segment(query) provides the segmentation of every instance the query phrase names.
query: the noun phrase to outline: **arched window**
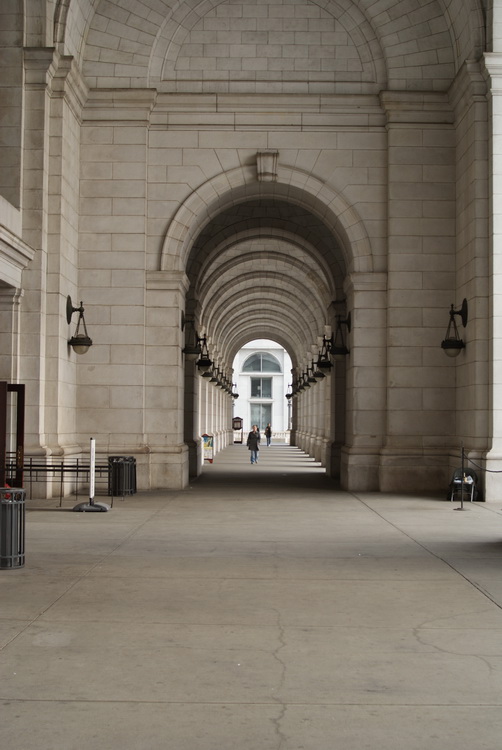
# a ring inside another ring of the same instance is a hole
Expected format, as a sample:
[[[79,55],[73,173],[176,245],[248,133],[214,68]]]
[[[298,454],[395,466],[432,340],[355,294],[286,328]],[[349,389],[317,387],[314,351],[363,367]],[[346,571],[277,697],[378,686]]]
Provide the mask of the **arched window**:
[[[242,368],[242,372],[267,372],[267,373],[282,372],[279,360],[274,356],[265,352],[259,352],[249,356],[244,363]]]

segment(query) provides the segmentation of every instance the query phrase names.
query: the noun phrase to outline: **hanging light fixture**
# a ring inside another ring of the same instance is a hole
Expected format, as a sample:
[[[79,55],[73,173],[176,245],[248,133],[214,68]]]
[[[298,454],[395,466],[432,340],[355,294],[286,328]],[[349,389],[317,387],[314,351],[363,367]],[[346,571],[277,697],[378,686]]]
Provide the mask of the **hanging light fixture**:
[[[325,378],[325,374],[322,369],[318,367],[318,362],[313,362],[312,365],[312,372],[313,376],[317,383],[318,382]]]
[[[312,367],[307,367],[307,381],[310,385],[317,384],[317,380],[314,376],[313,365],[312,363]]]
[[[321,379],[323,375],[331,369],[333,365],[332,360],[339,361],[343,360],[345,356],[350,353],[347,346],[342,326],[346,326],[348,332],[351,332],[351,315],[349,312],[345,320],[338,314],[337,319],[335,333],[330,336],[323,335],[322,343],[315,366],[314,376],[317,380]]]
[[[468,320],[468,304],[465,297],[459,310],[455,310],[452,303],[449,313],[450,318],[446,332],[445,339],[441,342],[441,346],[446,355],[453,358],[459,355],[461,350],[465,347],[465,343],[460,337],[455,318],[457,315],[460,317],[463,327],[466,327]]]
[[[351,329],[351,316],[349,312],[346,319],[344,321],[339,314],[337,317],[336,328],[330,351],[331,355],[334,359],[339,361],[349,354],[349,350],[346,344],[342,328],[342,326],[346,326],[348,332],[350,333]]]
[[[330,356],[331,346],[332,339],[325,336],[323,336],[322,346],[319,352],[318,357],[316,364],[317,371],[324,371],[324,370],[328,371],[333,367]]]
[[[213,363],[209,356],[207,341],[205,336],[201,338],[198,337],[197,342],[198,346],[200,346],[200,354],[199,358],[196,362],[196,365],[203,377],[211,377],[212,375],[210,372]]]
[[[70,295],[67,296],[66,315],[68,324],[70,324],[74,312],[78,312],[79,315],[75,332],[73,336],[68,341],[69,344],[77,354],[85,354],[93,343],[89,336],[87,330],[84,315],[84,310],[82,300],[80,303],[80,307],[74,307]],[[80,331],[80,327],[81,323],[83,327],[83,332]]]
[[[204,339],[198,336],[197,332],[195,330],[193,320],[189,318],[185,319],[183,315],[182,322],[182,330],[185,330],[185,345],[183,349],[183,352],[188,360],[195,360],[202,354],[201,344]]]

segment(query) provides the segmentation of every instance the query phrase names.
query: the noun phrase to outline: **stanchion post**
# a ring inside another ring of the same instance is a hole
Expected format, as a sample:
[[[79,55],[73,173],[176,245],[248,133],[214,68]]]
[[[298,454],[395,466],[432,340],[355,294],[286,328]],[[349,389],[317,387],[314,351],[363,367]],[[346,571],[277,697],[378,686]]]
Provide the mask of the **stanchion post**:
[[[461,511],[465,511],[466,509],[464,506],[464,487],[465,481],[464,483],[465,471],[465,455],[464,446],[462,442],[461,455],[461,505],[459,508],[455,508],[454,510]]]
[[[89,475],[89,503],[81,503],[75,506],[72,510],[83,512],[89,511],[94,512],[105,512],[109,510],[110,506],[104,503],[94,503],[95,485],[95,439],[90,437],[90,452]]]

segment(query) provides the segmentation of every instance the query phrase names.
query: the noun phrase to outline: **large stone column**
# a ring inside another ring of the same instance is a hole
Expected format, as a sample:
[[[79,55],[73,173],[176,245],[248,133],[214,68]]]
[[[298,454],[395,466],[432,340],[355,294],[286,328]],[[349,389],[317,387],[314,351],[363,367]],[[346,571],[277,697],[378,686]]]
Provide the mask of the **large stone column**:
[[[199,401],[200,377],[195,364],[195,357],[185,355],[185,383],[184,406],[185,442],[188,448],[189,454],[189,476],[198,476],[200,472],[201,462],[200,454],[201,450],[201,439],[198,431],[199,417],[198,413]]]
[[[150,488],[165,487],[180,489],[188,484],[188,449],[184,441],[184,401],[183,336],[181,324],[181,314],[184,309],[185,295],[189,285],[188,279],[183,272],[169,271],[147,272],[146,308],[145,383],[144,412],[144,436],[149,455]]]
[[[489,402],[491,414],[491,450],[487,453],[485,489],[487,499],[501,498],[502,490],[502,37],[501,18],[496,19],[497,15],[502,17],[502,9],[495,7],[493,11],[494,15],[494,35],[499,29],[500,39],[494,38],[494,53],[485,55],[485,65],[489,76],[490,112],[489,121],[491,125],[490,137],[492,190],[490,197],[490,207],[489,216],[491,231],[491,290],[489,312],[491,327],[491,345],[489,353],[490,370],[489,375]]]
[[[380,97],[387,114],[388,150],[388,241],[387,354],[385,446],[382,450],[379,487],[383,491],[435,490],[445,482],[447,462],[445,457],[455,435],[456,395],[455,364],[446,357],[440,346],[445,331],[450,304],[456,301],[455,252],[456,248],[455,183],[456,142],[452,107],[446,94],[386,92]]]
[[[345,443],[341,455],[341,484],[344,489],[359,491],[375,491],[379,489],[379,471],[380,451],[385,439],[387,419],[386,414],[386,346],[387,280],[385,274],[361,273],[353,273],[346,281],[347,311],[351,312],[352,324],[350,354],[341,365],[346,367],[346,430]]]

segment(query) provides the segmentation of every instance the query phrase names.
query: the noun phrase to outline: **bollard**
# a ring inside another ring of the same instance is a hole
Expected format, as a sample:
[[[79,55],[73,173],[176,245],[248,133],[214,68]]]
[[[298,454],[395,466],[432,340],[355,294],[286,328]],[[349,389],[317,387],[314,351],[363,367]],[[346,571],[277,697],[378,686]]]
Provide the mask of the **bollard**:
[[[0,569],[11,569],[23,567],[25,562],[25,490],[17,488],[0,488]]]

